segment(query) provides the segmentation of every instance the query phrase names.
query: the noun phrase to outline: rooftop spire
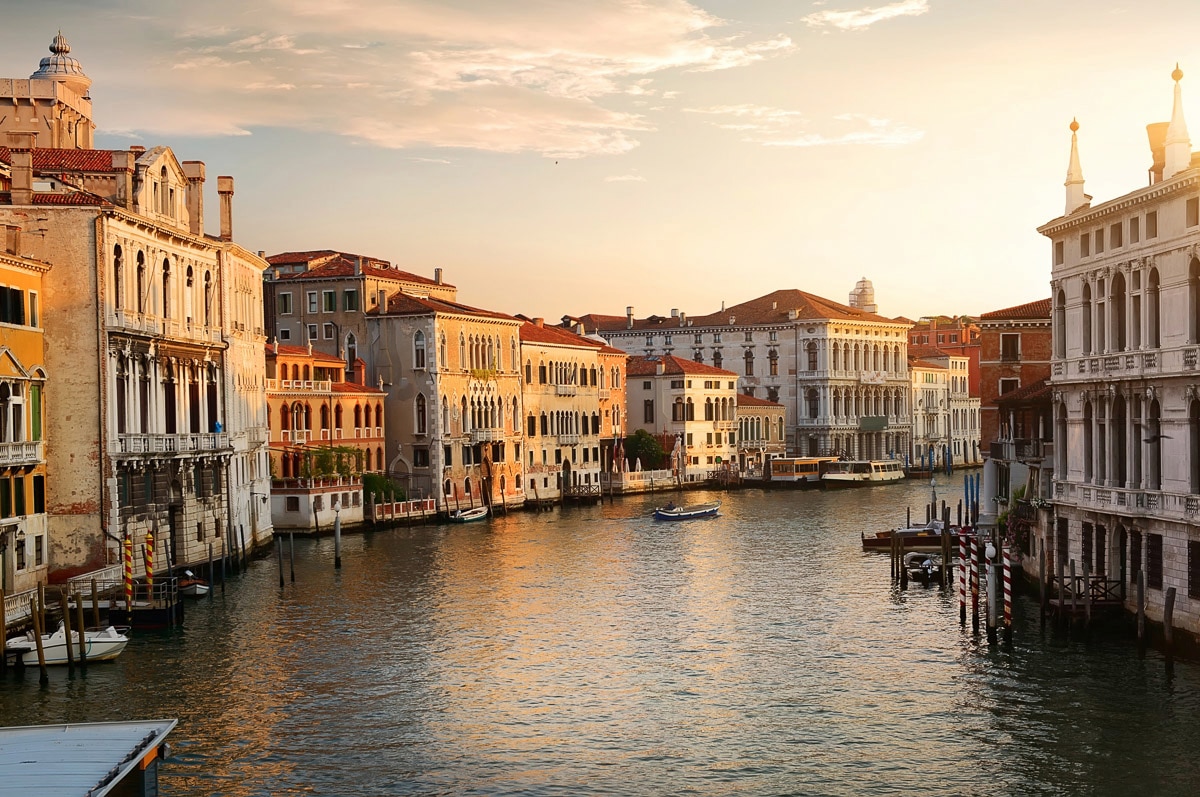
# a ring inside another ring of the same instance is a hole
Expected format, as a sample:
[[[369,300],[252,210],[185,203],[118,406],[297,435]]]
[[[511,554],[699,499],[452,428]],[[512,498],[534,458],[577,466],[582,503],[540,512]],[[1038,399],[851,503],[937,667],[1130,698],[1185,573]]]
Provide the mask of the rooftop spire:
[[[1167,131],[1165,142],[1165,157],[1164,180],[1189,167],[1191,158],[1191,145],[1183,112],[1180,82],[1184,74],[1177,63],[1171,76],[1175,83],[1172,115]]]
[[[1074,117],[1070,124],[1071,136],[1071,145],[1068,170],[1065,184],[1066,190],[1065,215],[1069,215],[1087,203],[1089,199],[1084,192],[1084,181],[1078,153],[1077,132],[1080,126]]]
[[[78,60],[69,55],[71,48],[60,30],[49,47],[51,55],[41,60],[37,71],[29,77],[34,80],[44,79],[59,82],[67,86],[82,97],[86,97],[92,81],[84,72]]]

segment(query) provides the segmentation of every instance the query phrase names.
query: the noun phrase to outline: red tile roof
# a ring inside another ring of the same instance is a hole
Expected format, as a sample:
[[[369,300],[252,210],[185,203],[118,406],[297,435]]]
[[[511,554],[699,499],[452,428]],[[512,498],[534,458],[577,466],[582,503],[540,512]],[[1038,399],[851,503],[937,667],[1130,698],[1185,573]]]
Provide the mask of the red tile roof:
[[[383,396],[387,392],[379,388],[362,385],[354,382],[342,382],[333,382],[331,386],[332,392],[345,393],[370,394]]]
[[[1051,319],[1051,298],[1044,299],[979,315],[980,320],[1000,320]]]
[[[952,352],[948,352],[931,345],[910,345],[908,348],[908,356],[910,360],[917,359],[924,359],[936,357],[962,357],[962,354]]]
[[[656,316],[634,320],[632,329],[640,331],[686,329],[688,324],[698,327],[791,323],[822,320],[903,323],[888,318],[795,289],[782,289],[708,315],[688,317],[682,327],[679,318]],[[623,316],[588,315],[580,318],[595,322],[600,330],[618,331],[628,327],[628,319]],[[795,318],[790,318],[795,310]]]
[[[86,192],[48,193],[33,193],[32,204],[37,205],[74,206],[103,206],[112,204],[102,198]],[[11,204],[11,192],[0,192],[0,204]]]
[[[279,275],[278,280],[295,280],[343,278],[355,275],[357,269],[361,268],[361,274],[374,278],[401,281],[431,286],[455,287],[445,283],[438,283],[431,279],[405,271],[389,267],[381,267],[375,264],[388,262],[380,261],[364,260],[360,268],[354,256],[340,255],[334,259],[310,268],[306,271]],[[312,262],[297,259],[297,261],[280,261],[272,264],[283,264],[289,262]],[[273,262],[271,257],[267,262]]]
[[[386,315],[424,315],[434,313],[456,314],[515,321],[521,320],[509,315],[481,309],[433,297],[425,298],[413,296],[402,292],[398,292],[387,298]],[[378,314],[378,308],[372,308],[367,314]]]
[[[324,258],[347,253],[340,253],[334,250],[313,250],[309,251],[287,252],[272,255],[266,258],[267,262],[272,265],[286,264],[305,263]]]
[[[274,344],[268,343],[264,346],[268,355],[303,357],[311,357],[314,362],[318,361],[323,362],[335,362],[344,365],[344,361],[340,358],[320,351],[315,349],[310,352],[307,347],[278,344],[276,353]]]
[[[627,377],[656,376],[658,364],[662,362],[664,374],[679,375],[713,376],[738,378],[736,373],[705,364],[677,357],[673,355],[661,356],[630,356],[627,366]]]
[[[113,165],[113,154],[123,150],[62,149],[36,148],[33,151],[33,167],[36,172],[111,172],[118,171]],[[11,151],[6,147],[0,145],[0,161],[11,165]]]
[[[1019,388],[996,398],[998,404],[1049,402],[1052,395],[1052,389],[1048,379],[1044,378],[1036,382]]]
[[[930,360],[922,359],[914,359],[910,357],[909,360],[909,368],[922,368],[932,370],[948,370],[946,366]]]
[[[522,325],[520,331],[520,341],[525,342],[585,347],[596,349],[600,349],[605,345],[600,341],[580,336],[575,333],[561,327],[539,325],[526,321]]]
[[[737,405],[740,407],[765,407],[785,409],[784,405],[754,396],[739,393],[737,396]]]

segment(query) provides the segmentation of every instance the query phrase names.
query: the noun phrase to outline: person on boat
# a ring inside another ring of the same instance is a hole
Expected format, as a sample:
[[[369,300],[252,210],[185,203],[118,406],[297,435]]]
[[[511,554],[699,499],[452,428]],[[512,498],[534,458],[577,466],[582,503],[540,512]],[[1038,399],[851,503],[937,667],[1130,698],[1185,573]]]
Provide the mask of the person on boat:
[[[673,502],[669,502],[666,507],[667,510],[673,510],[676,508]]]

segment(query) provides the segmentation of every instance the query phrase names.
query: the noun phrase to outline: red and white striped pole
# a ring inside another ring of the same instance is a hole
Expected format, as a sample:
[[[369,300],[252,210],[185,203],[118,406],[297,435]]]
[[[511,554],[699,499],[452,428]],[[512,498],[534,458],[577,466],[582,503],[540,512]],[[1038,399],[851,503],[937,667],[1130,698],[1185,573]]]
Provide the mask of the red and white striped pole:
[[[1002,552],[1004,617],[1005,641],[1011,643],[1012,633],[1012,564],[1010,548],[1007,544],[1003,546]]]
[[[970,539],[970,580],[971,602],[973,633],[978,634],[979,628],[979,584],[978,561],[978,537],[973,533]]]
[[[968,561],[967,556],[967,538],[965,530],[960,526],[958,537],[959,549],[959,562],[960,566],[959,577],[959,594],[960,624],[965,628],[966,620],[966,605]]]

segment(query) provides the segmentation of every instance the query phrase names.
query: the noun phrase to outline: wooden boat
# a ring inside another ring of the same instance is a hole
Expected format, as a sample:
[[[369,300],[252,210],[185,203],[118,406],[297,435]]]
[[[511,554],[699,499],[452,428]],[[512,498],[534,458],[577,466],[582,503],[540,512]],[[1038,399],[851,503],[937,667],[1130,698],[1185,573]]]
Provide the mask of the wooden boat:
[[[114,659],[124,650],[129,638],[112,625],[100,630],[85,630],[85,650],[88,661],[101,661]],[[61,624],[53,634],[42,635],[42,644],[46,665],[59,665],[68,663],[66,647],[67,640],[65,632]],[[24,635],[10,638],[5,642],[7,653],[16,653],[22,657],[22,662],[27,666],[39,666],[36,641],[32,631]],[[78,660],[79,642],[79,632],[71,632],[72,655]]]
[[[177,586],[179,593],[187,597],[198,598],[206,596],[210,592],[210,587],[207,581],[196,577],[192,571],[189,570],[184,572],[184,578],[179,580]]]
[[[861,536],[863,550],[890,551],[892,544],[892,536],[899,536],[902,550],[930,552],[940,551],[942,544],[942,522],[934,520],[924,526],[895,529],[877,532],[873,537]],[[952,548],[956,551],[958,543],[958,529],[954,527],[949,530]]]
[[[670,503],[665,507],[659,507],[654,510],[654,518],[658,520],[682,520],[716,516],[720,507],[720,502],[714,502],[687,506],[676,506]]]
[[[904,476],[902,465],[898,460],[871,460],[867,461],[839,461],[826,464],[821,477],[822,484],[829,488],[852,486],[865,486],[902,480]]]
[[[464,523],[482,520],[488,516],[490,510],[485,506],[480,506],[467,509],[457,510],[449,514],[449,521],[455,523]]]
[[[910,579],[927,583],[941,578],[943,563],[941,555],[937,553],[917,551],[910,551],[904,555],[904,566]]]

